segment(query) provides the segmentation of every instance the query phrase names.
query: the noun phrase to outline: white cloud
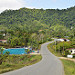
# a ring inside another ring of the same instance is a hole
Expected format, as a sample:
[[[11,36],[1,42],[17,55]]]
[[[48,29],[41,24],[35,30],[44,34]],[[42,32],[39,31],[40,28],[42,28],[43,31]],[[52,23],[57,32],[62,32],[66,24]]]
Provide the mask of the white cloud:
[[[15,10],[21,8],[25,6],[25,1],[23,0],[0,0],[0,13],[5,10],[7,9],[11,9]]]

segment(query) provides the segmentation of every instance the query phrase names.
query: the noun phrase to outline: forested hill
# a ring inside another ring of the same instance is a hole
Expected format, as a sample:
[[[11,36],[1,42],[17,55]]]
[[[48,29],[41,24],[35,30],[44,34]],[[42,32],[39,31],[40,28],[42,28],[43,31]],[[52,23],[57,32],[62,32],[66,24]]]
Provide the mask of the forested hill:
[[[70,40],[72,38],[74,38],[75,34],[75,7],[71,7],[71,8],[59,10],[60,9],[45,9],[47,10],[41,9],[35,9],[21,8],[18,10],[6,10],[0,14],[0,39],[6,39],[8,41],[8,45],[7,46],[11,47],[20,46],[32,46],[33,48],[37,48],[40,46],[38,45],[47,41],[50,41],[52,37],[64,38],[64,36],[69,36]],[[5,36],[2,35],[4,32]],[[6,47],[6,45],[4,46]]]
[[[13,28],[18,27],[22,27],[23,26],[27,29],[29,28],[27,27],[33,28],[34,26],[36,30],[36,26],[39,30],[40,27],[40,29],[45,28],[49,28],[50,27],[58,24],[59,25],[63,25],[67,27],[75,26],[75,7],[71,7],[71,8],[59,10],[60,9],[45,9],[47,10],[39,9],[34,9],[22,8],[18,10],[6,10],[0,14],[0,27]]]

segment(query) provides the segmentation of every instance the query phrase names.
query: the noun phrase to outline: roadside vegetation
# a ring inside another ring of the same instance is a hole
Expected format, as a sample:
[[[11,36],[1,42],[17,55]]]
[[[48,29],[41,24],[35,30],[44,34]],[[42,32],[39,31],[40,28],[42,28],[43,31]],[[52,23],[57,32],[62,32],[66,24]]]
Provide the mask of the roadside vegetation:
[[[65,75],[75,75],[75,62],[68,60],[61,59],[62,62],[64,66]]]
[[[65,57],[69,54],[70,54],[72,53],[68,50],[67,49],[71,48],[75,48],[75,38],[70,41],[66,42],[67,41],[61,42],[57,42],[57,41],[52,43],[48,45],[49,50],[54,54],[57,56],[64,56]],[[73,56],[75,56],[74,54]]]
[[[21,68],[25,66],[31,65],[36,63],[40,61],[42,59],[41,55],[9,55],[8,57],[4,58],[2,64],[0,66],[0,73],[2,73],[14,70]]]
[[[48,48],[52,54],[53,53],[55,56],[59,57],[63,57],[64,55],[64,57],[68,55],[69,54],[71,53],[65,49],[70,48],[75,48],[75,39],[74,38],[69,42],[57,42],[55,45],[55,42],[48,45]],[[73,61],[62,59],[61,60],[64,66],[64,69],[65,75],[75,75],[75,62]],[[63,45],[63,43],[64,43],[64,44]],[[63,51],[63,49],[64,49],[64,50]],[[75,56],[75,55],[74,54],[74,56]]]
[[[27,54],[21,55],[9,55],[10,53],[9,52],[3,53],[4,49],[3,47],[0,47],[0,73],[8,72],[9,71],[21,68],[22,67],[34,64],[38,62],[42,59],[42,56],[40,55],[32,55],[28,54],[30,50],[27,50]]]

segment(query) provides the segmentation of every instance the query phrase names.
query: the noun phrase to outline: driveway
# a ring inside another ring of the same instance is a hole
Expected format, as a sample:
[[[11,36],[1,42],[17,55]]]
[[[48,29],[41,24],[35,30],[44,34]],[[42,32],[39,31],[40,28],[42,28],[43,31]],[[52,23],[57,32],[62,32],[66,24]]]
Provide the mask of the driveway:
[[[50,43],[52,43],[52,42],[48,42],[48,43],[44,43],[41,47],[41,51],[40,52],[42,56],[42,60],[40,62],[30,66],[24,67],[20,69],[13,71],[2,74],[0,74],[1,75],[64,75],[64,72],[63,67],[61,61],[48,50],[47,45]]]

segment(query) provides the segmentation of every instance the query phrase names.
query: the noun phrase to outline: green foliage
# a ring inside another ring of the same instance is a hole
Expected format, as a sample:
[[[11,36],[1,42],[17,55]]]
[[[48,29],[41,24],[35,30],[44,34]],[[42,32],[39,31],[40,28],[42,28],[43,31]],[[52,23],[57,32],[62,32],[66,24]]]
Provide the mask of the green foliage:
[[[55,56],[62,57],[61,53],[56,51],[54,45],[54,43],[52,43],[47,46],[51,53],[55,55]]]
[[[0,47],[0,53],[2,56],[4,48],[2,47]]]
[[[13,46],[20,45],[20,41],[18,37],[14,37],[16,38],[12,38],[11,42],[11,46]]]
[[[72,40],[72,45],[75,45],[75,36]]]
[[[52,37],[58,37],[60,38],[65,36],[69,36],[71,40],[75,35],[75,25],[74,21],[75,21],[74,19],[75,15],[75,7],[71,8],[62,10],[56,9],[58,10],[52,9],[45,9],[47,10],[39,9],[34,9],[22,8],[18,10],[6,10],[0,14],[0,30],[2,29],[4,30],[0,32],[1,34],[4,33],[7,35],[4,37],[0,36],[0,39],[7,39],[8,41],[9,46],[7,47],[23,46],[29,46],[29,45],[33,47],[34,48],[38,48],[39,44],[43,43],[47,41],[50,41]]]
[[[30,50],[28,49],[26,51],[28,55],[30,52]]]
[[[5,61],[0,65],[0,74],[6,72],[13,70],[15,70],[23,67],[26,66],[34,64],[38,62],[42,59],[41,55],[11,55],[7,57],[3,60]]]
[[[49,50],[54,54],[57,56],[67,56],[67,55],[72,53],[68,52],[70,51],[66,49],[73,48],[74,48],[73,43],[72,45],[72,41],[67,42],[63,41],[65,42],[57,42],[55,43],[57,44],[53,43],[49,45],[48,46]],[[75,45],[75,42],[74,43]]]
[[[62,54],[64,56],[66,56],[71,53],[67,50],[65,49],[72,48],[73,48],[71,40],[70,42],[58,42],[56,46],[56,50]]]
[[[38,9],[34,9],[22,8],[18,10],[9,10],[5,11],[0,14],[0,21],[1,19],[0,24],[6,26],[10,28],[12,28],[12,25],[14,26],[17,25],[18,23],[18,27],[20,25],[24,25],[25,24],[29,26],[26,27],[30,26],[28,27],[33,27],[29,25],[31,24],[34,26],[33,24],[35,24],[35,26],[39,24],[40,26],[40,23],[46,24],[50,26],[52,25],[52,26],[57,24],[61,25],[60,24],[68,27],[75,26],[74,20],[75,21],[74,19],[75,15],[74,17],[75,13],[75,10],[74,12],[75,8],[74,6],[73,8],[70,8],[65,10],[61,9],[63,10],[48,9],[44,10]],[[13,27],[13,29],[14,28],[16,27]],[[39,27],[38,25],[37,27]]]
[[[1,65],[5,58],[8,57],[9,53],[10,52],[6,52],[4,55],[3,52],[4,48],[2,47],[0,47],[0,65]]]
[[[63,50],[63,46],[65,51],[67,48],[71,48],[71,42],[60,42],[56,45],[56,49],[59,50]]]

